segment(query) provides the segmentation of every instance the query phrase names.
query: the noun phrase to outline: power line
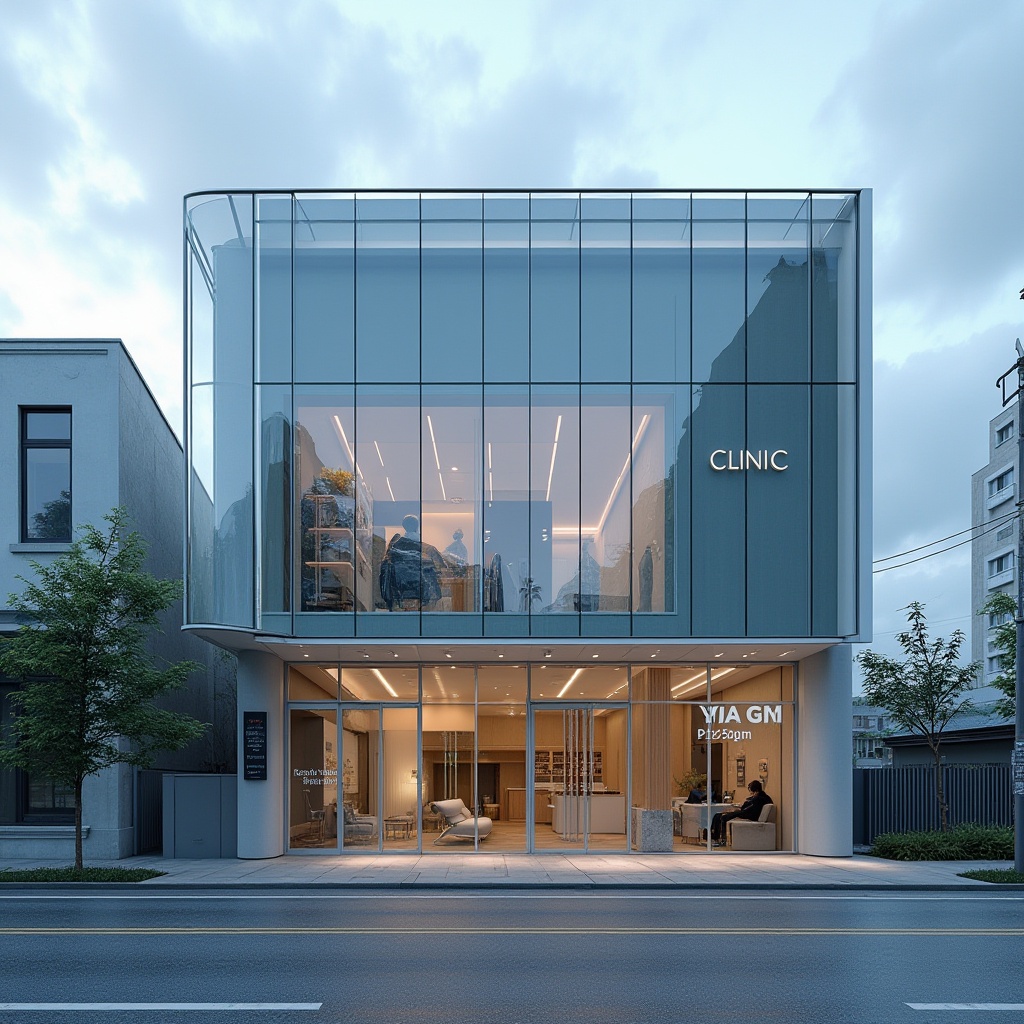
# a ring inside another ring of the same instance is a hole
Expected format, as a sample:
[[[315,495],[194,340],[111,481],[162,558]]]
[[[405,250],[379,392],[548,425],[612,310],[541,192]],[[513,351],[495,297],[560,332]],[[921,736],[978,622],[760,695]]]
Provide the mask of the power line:
[[[982,525],[975,525],[966,529],[929,543],[888,556],[873,560],[874,565],[913,553],[935,545],[976,530],[982,529]],[[1002,525],[1005,521],[1015,517],[1018,513],[1014,511],[1005,514],[985,526],[992,527]]]
[[[973,542],[974,537],[971,537],[947,547],[943,548],[904,562],[872,570],[873,574],[877,574],[894,569],[900,568],[952,550],[959,547]],[[1006,519],[1016,515],[1016,512],[1011,515],[995,521],[978,536],[983,536],[1002,526]],[[964,533],[969,531],[960,531]],[[951,536],[958,536],[956,534]],[[921,550],[919,548],[914,550]]]

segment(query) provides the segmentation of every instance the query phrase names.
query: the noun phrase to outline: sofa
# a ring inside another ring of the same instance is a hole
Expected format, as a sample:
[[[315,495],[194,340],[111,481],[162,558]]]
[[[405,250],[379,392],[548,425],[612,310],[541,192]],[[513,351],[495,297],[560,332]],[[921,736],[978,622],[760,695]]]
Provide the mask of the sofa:
[[[771,851],[776,849],[776,837],[777,805],[767,804],[762,808],[759,818],[755,821],[735,819],[728,823],[731,834],[731,846],[733,850],[760,851]]]

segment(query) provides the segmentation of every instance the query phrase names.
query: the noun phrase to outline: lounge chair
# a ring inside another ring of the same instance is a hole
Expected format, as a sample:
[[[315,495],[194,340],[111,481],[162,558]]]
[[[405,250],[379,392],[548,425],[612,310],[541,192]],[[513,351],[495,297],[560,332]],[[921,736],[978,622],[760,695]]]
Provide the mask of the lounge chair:
[[[478,833],[481,840],[490,834],[492,827],[492,820],[488,817],[474,816],[460,798],[434,801],[430,806],[432,810],[442,818],[445,826],[434,842],[434,846],[447,837],[472,840]]]

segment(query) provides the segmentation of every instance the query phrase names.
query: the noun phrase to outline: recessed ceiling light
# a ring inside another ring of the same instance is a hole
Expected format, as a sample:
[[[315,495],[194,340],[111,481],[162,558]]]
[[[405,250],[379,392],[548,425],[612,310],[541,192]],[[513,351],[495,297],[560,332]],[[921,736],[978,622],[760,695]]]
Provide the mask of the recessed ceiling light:
[[[599,658],[599,654],[596,654],[596,653],[592,655],[592,658],[596,659]]]
[[[499,653],[498,656],[499,659],[503,659],[504,658],[504,654],[503,653]]]
[[[370,657],[370,655],[366,652],[364,650],[363,655],[363,656],[365,659],[369,659]]]
[[[544,651],[544,658],[549,659],[552,657],[552,650],[548,649]]]
[[[457,466],[452,466],[451,469],[452,472],[457,472],[459,471]]]
[[[308,658],[309,656],[309,654],[304,654],[303,656],[304,658]]]
[[[453,655],[451,651],[447,649],[444,653],[444,654],[446,658],[451,659]]]

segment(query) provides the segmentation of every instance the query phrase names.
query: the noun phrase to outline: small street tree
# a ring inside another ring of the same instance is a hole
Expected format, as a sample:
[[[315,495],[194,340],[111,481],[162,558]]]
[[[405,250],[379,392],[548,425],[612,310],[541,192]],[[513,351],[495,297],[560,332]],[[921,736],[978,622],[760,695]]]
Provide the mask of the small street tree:
[[[154,699],[180,686],[197,666],[192,661],[157,666],[146,649],[147,634],[158,627],[158,614],[182,596],[180,580],[160,580],[143,570],[146,546],[137,532],[128,531],[126,510],[118,508],[105,515],[106,530],[84,525],[69,550],[48,565],[30,562],[36,575],[21,595],[11,595],[9,603],[23,621],[17,633],[0,643],[0,670],[22,684],[10,697],[15,712],[9,735],[0,746],[0,765],[21,769],[73,789],[75,800],[75,868],[82,870],[82,791],[84,779],[114,764],[149,765],[156,750],[179,749],[200,736],[206,726],[195,719],[155,707]]]
[[[976,662],[965,666],[959,663],[960,651],[965,639],[963,631],[955,630],[948,641],[941,638],[929,639],[923,603],[913,602],[907,607],[909,628],[895,637],[906,655],[905,660],[899,661],[869,650],[858,655],[857,659],[864,672],[863,694],[869,703],[885,708],[898,725],[924,738],[933,756],[935,765],[935,793],[943,831],[948,827],[948,809],[943,791],[940,750],[944,731],[954,717],[972,709],[973,701],[963,695],[974,687],[978,669]]]
[[[995,622],[992,632],[992,644],[998,652],[999,675],[991,682],[1003,695],[995,704],[996,713],[1007,718],[1015,718],[1016,710],[1016,600],[1009,594],[1000,592],[992,595],[979,613]]]

